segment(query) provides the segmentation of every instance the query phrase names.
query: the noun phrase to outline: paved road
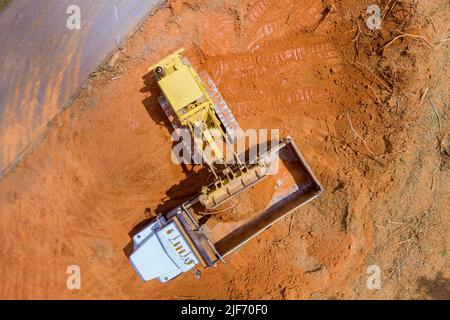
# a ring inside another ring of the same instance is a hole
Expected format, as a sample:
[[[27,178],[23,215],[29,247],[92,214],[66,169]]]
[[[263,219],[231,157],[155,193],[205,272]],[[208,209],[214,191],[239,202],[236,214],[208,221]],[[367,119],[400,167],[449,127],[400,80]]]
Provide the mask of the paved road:
[[[66,106],[80,85],[117,45],[149,12],[163,0],[18,0],[14,0],[0,15],[0,179],[16,161],[20,160],[22,152],[34,142],[44,131],[49,121]],[[78,5],[81,13],[81,30],[71,30],[67,29],[67,8],[72,5]]]

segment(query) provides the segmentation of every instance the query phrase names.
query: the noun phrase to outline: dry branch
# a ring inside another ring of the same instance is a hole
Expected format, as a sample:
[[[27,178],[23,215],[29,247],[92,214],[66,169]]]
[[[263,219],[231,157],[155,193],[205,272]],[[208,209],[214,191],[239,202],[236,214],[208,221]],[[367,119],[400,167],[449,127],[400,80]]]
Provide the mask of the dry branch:
[[[417,38],[422,40],[427,43],[430,47],[434,48],[434,45],[429,42],[426,38],[420,35],[416,35],[405,33],[406,34],[402,34],[395,37],[383,46],[382,47],[383,50],[389,46],[397,40],[403,38],[408,37]]]
[[[428,98],[433,109],[438,121],[439,129],[439,134],[441,137],[442,131],[441,120],[434,103],[433,102],[431,98],[432,97],[428,97]]]
[[[322,25],[327,21],[331,14],[335,12],[336,11],[336,7],[332,4],[328,6],[327,6],[325,10],[326,14],[320,21],[319,23],[313,31],[313,32],[317,31],[320,27]]]
[[[383,102],[382,104],[381,100],[375,90],[371,85],[367,85],[372,91],[374,93],[378,103],[381,106],[383,106]]]
[[[355,136],[362,141],[365,147],[369,153],[373,156],[374,156],[374,154],[368,146],[367,143],[363,137],[357,133],[353,126],[352,122],[350,118],[350,117],[348,110],[347,113],[346,113],[348,121],[350,125],[350,127]]]
[[[354,63],[363,67],[370,71],[373,76],[390,92],[392,92],[392,90],[388,83],[375,74],[375,72],[369,67],[359,62]]]
[[[417,108],[421,107],[423,103],[423,101],[427,95],[428,91],[429,91],[429,87],[426,87],[422,92],[422,93],[419,99],[419,104],[418,102]]]

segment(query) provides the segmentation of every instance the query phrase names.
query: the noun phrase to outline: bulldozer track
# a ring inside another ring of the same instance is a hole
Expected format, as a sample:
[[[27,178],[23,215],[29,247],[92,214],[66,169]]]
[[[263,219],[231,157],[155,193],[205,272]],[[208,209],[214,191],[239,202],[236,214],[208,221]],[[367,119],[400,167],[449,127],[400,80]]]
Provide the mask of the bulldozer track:
[[[269,10],[273,1],[271,0],[262,0],[260,1],[254,2],[249,4],[249,9],[247,15],[247,16],[251,23],[255,23],[259,21],[262,16]]]
[[[324,36],[306,36],[297,31],[273,40],[261,45],[257,52],[250,52],[233,55],[212,57],[207,67],[216,83],[220,85],[221,91],[231,105],[235,107],[238,115],[242,115],[243,106],[256,110],[263,110],[268,106],[276,106],[279,111],[291,111],[300,104],[317,102],[329,95],[324,89],[329,86],[334,77],[317,78],[317,70],[324,69],[327,73],[331,68],[340,69],[340,63],[337,52],[332,43]],[[239,89],[251,80],[253,85],[244,92]],[[250,115],[250,112],[243,112]],[[251,95],[252,99],[247,98]]]
[[[306,65],[306,62],[326,63],[332,65],[338,64],[338,55],[332,44],[325,42],[321,39],[315,43],[300,45],[296,45],[292,42],[292,46],[286,47],[281,46],[282,41],[273,43],[274,50],[264,50],[264,46],[256,53],[246,53],[229,56],[219,56],[214,58],[210,64],[212,72],[211,73],[216,83],[220,85],[224,76],[235,78],[240,78],[242,75],[254,77],[258,77],[268,73],[273,74],[274,70],[278,73],[283,70],[291,70],[293,73],[301,64]]]
[[[276,7],[271,1],[260,1],[250,6],[247,15],[250,25],[245,35],[243,46],[245,49],[253,52],[258,50],[261,44],[274,38],[284,36],[286,24],[291,26],[293,30],[303,30],[312,29],[323,17],[321,13],[324,8],[316,1],[303,1],[302,6],[293,6],[287,16],[278,14]]]

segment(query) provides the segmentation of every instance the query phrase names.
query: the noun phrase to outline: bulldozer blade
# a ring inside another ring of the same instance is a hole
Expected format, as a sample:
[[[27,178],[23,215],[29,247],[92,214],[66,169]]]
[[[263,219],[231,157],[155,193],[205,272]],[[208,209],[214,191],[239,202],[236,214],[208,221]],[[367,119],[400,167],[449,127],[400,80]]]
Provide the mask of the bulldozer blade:
[[[282,142],[260,156],[257,163],[245,167],[245,171],[240,172],[237,176],[219,185],[211,184],[209,192],[203,194],[200,198],[200,202],[208,209],[214,209],[246,190],[252,187],[277,171],[278,163],[279,159],[278,154],[279,151],[286,146],[286,142]]]
[[[257,165],[244,173],[240,176],[233,179],[219,187],[215,188],[210,192],[201,196],[199,201],[208,209],[214,209],[221,205],[232,198],[255,185],[267,177],[268,175],[269,168],[262,166]]]

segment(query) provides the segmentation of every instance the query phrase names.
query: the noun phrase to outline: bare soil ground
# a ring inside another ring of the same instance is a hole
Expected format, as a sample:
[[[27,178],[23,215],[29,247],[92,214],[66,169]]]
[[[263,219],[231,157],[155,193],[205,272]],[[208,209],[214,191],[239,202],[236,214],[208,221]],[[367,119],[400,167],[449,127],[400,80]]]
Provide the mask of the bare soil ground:
[[[41,298],[242,299],[450,298],[449,247],[449,193],[450,145],[448,111],[449,56],[448,41],[449,1],[314,1],[259,0],[243,1],[174,0],[147,19],[139,31],[130,37],[120,50],[120,58],[114,66],[106,65],[87,82],[71,107],[61,114],[50,124],[45,138],[0,184],[0,298]],[[188,273],[167,284],[140,282],[127,260],[129,233],[145,218],[144,207],[156,212],[172,207],[202,183],[197,173],[172,164],[170,134],[167,122],[156,102],[157,88],[147,73],[147,66],[183,46],[197,68],[206,69],[219,87],[243,128],[281,128],[281,136],[292,135],[327,191],[322,197],[271,228],[216,268],[204,271],[200,280]],[[375,2],[380,6],[383,18],[382,30],[372,32],[365,27],[367,6]],[[66,289],[67,265],[80,265],[82,273],[81,291],[71,291]],[[369,290],[366,285],[369,265],[379,265],[382,272],[381,290]]]

